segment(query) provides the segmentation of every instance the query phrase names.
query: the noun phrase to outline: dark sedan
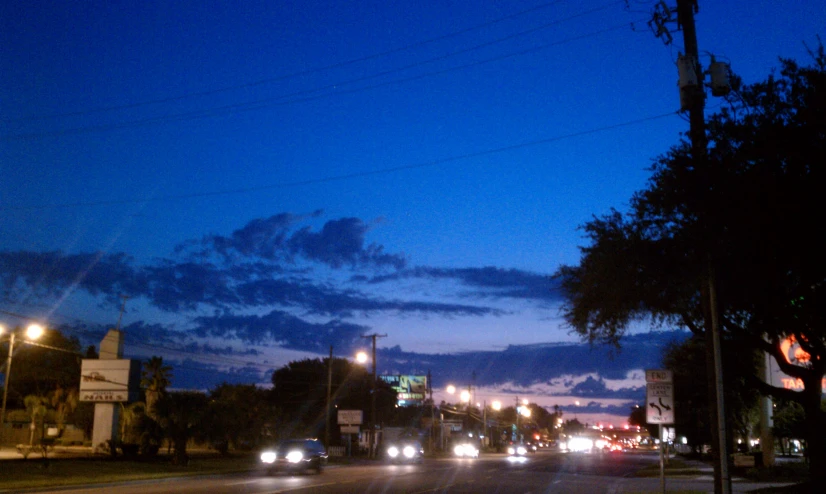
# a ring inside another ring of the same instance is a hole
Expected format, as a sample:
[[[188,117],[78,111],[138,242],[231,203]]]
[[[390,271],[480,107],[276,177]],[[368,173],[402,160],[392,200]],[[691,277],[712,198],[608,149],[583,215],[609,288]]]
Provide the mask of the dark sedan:
[[[286,440],[279,443],[273,448],[267,448],[260,453],[260,460],[269,473],[282,472],[304,472],[313,470],[320,474],[327,463],[328,456],[322,443],[315,439],[300,439],[296,440]]]

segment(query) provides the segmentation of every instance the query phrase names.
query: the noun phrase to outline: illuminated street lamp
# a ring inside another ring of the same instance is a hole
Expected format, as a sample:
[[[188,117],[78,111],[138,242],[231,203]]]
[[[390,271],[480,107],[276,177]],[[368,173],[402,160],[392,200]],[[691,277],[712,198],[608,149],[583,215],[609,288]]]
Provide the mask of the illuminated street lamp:
[[[361,364],[365,364],[368,360],[368,356],[366,352],[364,351],[359,351],[356,355],[356,361]]]
[[[14,346],[16,333],[10,330],[9,339],[9,347],[6,364],[3,396],[2,405],[2,410],[0,413],[0,438],[4,437],[5,427],[5,421],[7,398]],[[28,339],[23,341],[25,343],[40,338],[44,332],[44,328],[37,324],[30,324],[25,332]],[[0,336],[6,331],[4,327],[0,325]]]
[[[502,407],[502,405],[501,401],[497,400],[494,400],[491,405],[493,410],[498,411],[500,411]]]

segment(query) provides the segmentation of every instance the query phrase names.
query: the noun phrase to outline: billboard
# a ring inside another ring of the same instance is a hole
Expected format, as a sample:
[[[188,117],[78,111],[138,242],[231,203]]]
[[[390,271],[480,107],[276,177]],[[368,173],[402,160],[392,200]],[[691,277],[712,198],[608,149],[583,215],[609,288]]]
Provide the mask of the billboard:
[[[80,393],[79,400],[93,402],[124,402],[138,400],[141,365],[139,360],[119,359],[83,359],[81,366]]]
[[[772,356],[766,355],[765,357],[771,385],[795,391],[801,391],[804,387],[803,381],[782,372]],[[780,347],[786,362],[793,365],[804,366],[808,365],[810,355],[801,348],[794,336],[789,336],[782,341]],[[826,377],[822,381],[822,391],[826,394]]]
[[[382,375],[378,377],[392,387],[396,393],[397,397],[397,405],[402,406],[422,405],[425,399],[427,391],[427,376],[399,375]]]

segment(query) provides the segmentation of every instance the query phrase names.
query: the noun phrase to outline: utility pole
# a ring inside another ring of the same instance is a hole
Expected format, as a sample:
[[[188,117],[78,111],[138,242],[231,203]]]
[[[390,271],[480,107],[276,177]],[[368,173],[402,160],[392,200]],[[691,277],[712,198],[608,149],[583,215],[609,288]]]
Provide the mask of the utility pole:
[[[333,345],[330,345],[330,350],[328,364],[327,389],[326,407],[325,436],[325,446],[329,452],[330,444],[330,426],[331,404],[332,373],[333,357]]]
[[[702,241],[706,256],[706,302],[708,306],[706,321],[706,339],[708,367],[714,378],[714,392],[708,392],[715,397],[718,444],[718,460],[715,466],[715,492],[731,493],[731,481],[728,464],[727,432],[725,411],[719,313],[714,265],[714,257],[712,237],[713,233],[708,224],[711,213],[709,193],[713,184],[711,167],[707,160],[708,150],[704,114],[705,95],[703,70],[700,63],[694,16],[698,8],[698,0],[677,0],[677,27],[682,29],[685,54],[678,57],[678,62],[681,110],[689,113],[691,155],[697,169],[703,173],[705,208],[701,217],[706,232]],[[674,21],[672,10],[661,0],[656,5],[652,20],[648,23],[657,37],[662,38],[667,45],[673,40],[665,24]],[[712,95],[721,95],[728,91],[727,81],[714,81],[715,75],[712,71]]]
[[[699,58],[699,53],[694,19],[694,15],[698,8],[697,0],[677,0],[678,22],[683,31],[683,39],[686,51],[683,62],[694,71],[695,84],[683,86],[681,80],[681,92],[685,91],[685,101],[689,115],[691,146],[692,157],[697,168],[702,167],[706,180],[704,193],[708,194],[712,185],[710,165],[707,159],[707,141],[704,116],[705,91],[703,84],[703,73]],[[711,237],[715,233],[708,230],[704,240],[707,259],[708,302],[709,308],[710,336],[706,341],[711,343],[713,358],[718,436],[718,449],[721,493],[726,494],[731,493],[731,481],[728,465],[727,433],[724,398],[722,359],[719,316],[713,253]],[[708,207],[702,219],[707,224],[711,211]]]
[[[363,338],[367,338],[372,340],[372,359],[371,408],[370,422],[371,428],[370,457],[374,456],[375,450],[375,444],[376,408],[377,379],[376,344],[377,338],[383,337],[387,337],[387,333],[382,335],[374,333],[369,335],[362,335]]]
[[[515,398],[515,412],[516,418],[515,422],[516,428],[516,437],[517,441],[520,437],[519,426],[519,398],[517,395]]]
[[[431,422],[429,438],[429,444],[428,444],[430,453],[432,454],[434,450],[435,419],[434,411],[434,407],[432,385],[432,381],[431,372],[432,371],[428,370],[427,379],[427,390],[429,394],[430,402],[430,408]]]

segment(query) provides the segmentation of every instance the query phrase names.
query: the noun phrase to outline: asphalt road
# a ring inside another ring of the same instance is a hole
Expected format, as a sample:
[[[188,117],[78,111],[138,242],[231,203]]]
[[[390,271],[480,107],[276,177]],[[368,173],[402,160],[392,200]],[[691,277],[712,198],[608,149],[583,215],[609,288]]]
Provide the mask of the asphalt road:
[[[511,460],[505,455],[486,455],[477,459],[442,458],[425,460],[422,464],[412,465],[369,464],[363,465],[331,466],[320,475],[314,474],[296,475],[282,474],[271,476],[258,472],[244,474],[134,482],[96,486],[92,485],[74,489],[45,490],[39,492],[140,494],[163,493],[187,494],[192,493],[398,493],[587,493],[660,492],[660,478],[636,478],[631,475],[642,467],[658,462],[656,453],[623,453],[587,455],[540,451],[520,462]],[[713,492],[710,478],[668,479],[667,490]],[[736,483],[734,492],[747,492],[762,486],[756,484]]]

